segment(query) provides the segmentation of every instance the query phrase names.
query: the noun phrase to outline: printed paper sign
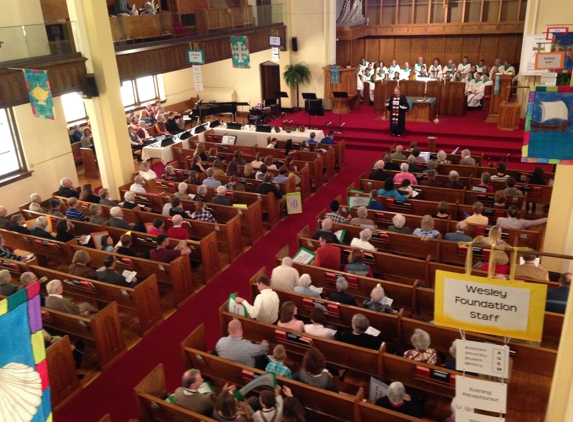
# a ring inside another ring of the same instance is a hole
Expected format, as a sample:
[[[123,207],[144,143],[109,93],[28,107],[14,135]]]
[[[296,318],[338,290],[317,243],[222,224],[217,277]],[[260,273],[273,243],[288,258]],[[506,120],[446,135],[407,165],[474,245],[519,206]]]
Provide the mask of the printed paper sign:
[[[468,412],[460,410],[456,410],[456,422],[505,422],[505,418],[497,416],[490,416]]]
[[[563,33],[567,34],[569,31],[569,27],[565,26],[562,26],[558,27],[548,27],[547,30],[546,36],[546,40],[550,41],[553,40],[553,36],[554,34]]]
[[[204,90],[203,86],[202,75],[201,66],[199,65],[194,65],[192,68],[193,72],[195,88],[196,91],[202,91]]]
[[[240,304],[236,302],[236,295],[232,294],[231,294],[228,301],[228,312],[246,317],[248,313],[246,308],[242,303]]]
[[[467,407],[500,413],[506,413],[507,399],[507,384],[503,383],[480,380],[473,378],[457,376],[456,379],[456,403]]]
[[[287,211],[288,214],[298,214],[302,213],[302,205],[301,192],[291,192],[286,195],[286,199]]]
[[[551,52],[549,53],[538,53],[536,56],[535,68],[539,70],[546,70],[563,69],[565,61],[565,52]]]
[[[202,50],[188,50],[187,53],[188,63],[191,64],[203,64],[205,63],[204,58],[204,51]]]
[[[373,377],[370,378],[369,400],[373,403],[379,398],[387,396],[389,386],[386,384]]]
[[[551,44],[547,42],[544,33],[539,35],[525,35],[523,42],[522,54],[520,62],[520,74],[525,75],[538,76],[545,71],[542,70],[537,70],[535,66],[536,58],[536,54],[543,52],[549,52],[551,48]]]
[[[293,261],[296,262],[304,264],[310,265],[315,258],[315,253],[305,248],[301,247],[298,252],[297,252],[293,258]]]
[[[509,347],[488,343],[478,342],[463,340],[456,340],[456,370],[476,373],[486,375],[508,378]]]
[[[357,196],[348,196],[347,198],[348,208],[349,210],[353,208],[358,207],[364,206],[368,208],[370,206],[372,199],[371,197]]]
[[[458,329],[462,328],[469,331],[534,341],[541,341],[542,337],[547,286],[542,284],[486,279],[488,278],[441,271],[436,271],[435,296],[435,324]]]

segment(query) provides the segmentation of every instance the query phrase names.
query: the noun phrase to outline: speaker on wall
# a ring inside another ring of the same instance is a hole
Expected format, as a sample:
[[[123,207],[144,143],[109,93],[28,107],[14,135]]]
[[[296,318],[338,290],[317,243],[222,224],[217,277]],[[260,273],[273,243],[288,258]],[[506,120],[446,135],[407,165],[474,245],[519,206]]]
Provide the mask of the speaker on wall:
[[[296,52],[297,50],[298,52],[298,44],[297,37],[292,37],[291,41],[292,43],[292,51]]]
[[[95,97],[99,96],[99,94],[96,82],[95,77],[93,74],[89,74],[87,75],[86,76],[86,80],[87,92],[85,92],[85,96],[89,98]]]

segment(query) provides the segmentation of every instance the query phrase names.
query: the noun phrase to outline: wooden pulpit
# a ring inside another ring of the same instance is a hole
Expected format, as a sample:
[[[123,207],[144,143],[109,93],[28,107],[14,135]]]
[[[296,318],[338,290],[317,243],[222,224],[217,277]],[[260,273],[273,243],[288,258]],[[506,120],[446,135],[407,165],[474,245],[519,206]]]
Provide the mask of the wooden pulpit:
[[[498,94],[495,94],[495,77],[492,79],[493,85],[485,87],[484,96],[484,111],[486,122],[498,122],[500,105],[508,103],[511,91],[512,83],[514,75],[501,75],[499,83],[499,90]]]
[[[330,99],[334,105],[332,112],[336,114],[345,114],[350,112],[350,110],[360,110],[360,95],[357,90],[357,67],[344,68],[346,67],[340,67],[340,79],[338,84],[331,84],[330,71],[330,66],[323,67],[324,72],[325,90],[325,97]],[[348,96],[348,98],[335,98],[333,92],[345,92]]]

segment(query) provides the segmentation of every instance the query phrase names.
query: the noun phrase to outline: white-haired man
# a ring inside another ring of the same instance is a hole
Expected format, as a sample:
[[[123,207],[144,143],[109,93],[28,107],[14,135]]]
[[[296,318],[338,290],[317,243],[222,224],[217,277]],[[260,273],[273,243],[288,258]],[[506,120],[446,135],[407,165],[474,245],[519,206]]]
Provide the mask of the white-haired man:
[[[422,418],[424,415],[424,401],[413,398],[410,395],[406,394],[404,385],[400,382],[392,382],[390,385],[386,396],[380,398],[374,403],[378,406],[411,416],[418,418]]]
[[[10,223],[8,219],[6,217],[8,214],[8,212],[6,208],[2,206],[0,206],[0,229],[8,229],[6,228],[10,227]]]
[[[469,149],[465,149],[461,151],[462,158],[459,163],[459,165],[475,166],[476,162],[474,158],[472,156],[471,158],[471,153]]]
[[[138,193],[141,193],[146,194],[147,192],[145,188],[144,189],[145,180],[142,176],[138,175],[134,177],[134,182],[130,187],[130,191]]]
[[[29,210],[34,212],[48,214],[50,210],[48,210],[42,206],[41,205],[42,200],[39,194],[35,193],[34,193],[29,196],[31,197],[30,198],[31,202],[29,206]]]
[[[134,226],[123,219],[124,214],[122,208],[118,207],[114,207],[110,209],[110,213],[111,217],[108,222],[109,226],[112,227],[119,228],[127,230],[133,230]]]
[[[183,217],[178,214],[173,216],[172,220],[173,226],[169,228],[167,234],[170,238],[182,240],[186,240],[190,239],[190,236],[188,230],[182,227],[183,221]]]
[[[318,298],[316,299],[321,299],[319,292],[311,288],[312,280],[309,274],[303,274],[300,278],[298,282],[298,286],[294,287],[294,292],[303,295]]]
[[[297,285],[299,280],[299,272],[293,266],[293,260],[289,257],[285,257],[282,261],[281,265],[274,268],[271,275],[271,287],[275,289],[287,291],[293,291]]]
[[[375,225],[373,220],[367,218],[368,214],[368,209],[364,206],[362,206],[358,208],[357,213],[357,217],[352,219],[350,222],[351,225],[369,228],[375,228]]]
[[[406,156],[402,153],[403,149],[403,147],[402,145],[397,145],[396,147],[396,151],[390,155],[393,160],[406,160]]]
[[[372,236],[372,231],[369,229],[363,229],[359,234],[359,238],[352,239],[350,246],[371,251],[376,251],[376,248],[369,242]]]
[[[69,178],[67,177],[63,177],[60,182],[60,186],[58,190],[59,195],[67,198],[74,197],[79,198],[79,194],[77,190],[75,189],[73,185],[73,181]]]
[[[35,226],[30,230],[30,234],[34,236],[43,238],[51,240],[56,240],[56,238],[50,234],[47,230],[49,227],[49,220],[45,217],[38,217],[35,222]]]
[[[174,403],[177,405],[205,416],[211,416],[214,409],[214,403],[210,395],[202,394],[198,391],[204,380],[199,369],[189,369],[183,374],[182,381],[183,386],[177,388],[174,394]]]
[[[220,205],[231,206],[233,205],[231,201],[226,197],[227,192],[227,188],[224,186],[219,186],[216,190],[216,194],[211,201],[215,204]]]
[[[465,221],[461,221],[456,224],[456,232],[447,233],[444,238],[445,240],[459,242],[469,242],[473,239],[464,233],[468,229],[468,225]]]
[[[391,177],[389,174],[384,171],[385,163],[383,160],[378,160],[376,163],[375,168],[370,172],[369,179],[374,180],[381,181],[385,181],[387,177]]]
[[[332,229],[333,221],[329,218],[325,218],[322,222],[321,226],[322,228],[315,231],[312,236],[312,239],[319,240],[321,236],[330,242],[336,244],[340,243],[337,237],[332,233]]]
[[[67,299],[63,298],[63,286],[60,280],[55,279],[46,284],[46,288],[48,295],[46,299],[46,307],[57,311],[74,315],[87,317],[91,314],[93,309],[89,304],[85,303],[80,306],[75,305],[75,304]]]

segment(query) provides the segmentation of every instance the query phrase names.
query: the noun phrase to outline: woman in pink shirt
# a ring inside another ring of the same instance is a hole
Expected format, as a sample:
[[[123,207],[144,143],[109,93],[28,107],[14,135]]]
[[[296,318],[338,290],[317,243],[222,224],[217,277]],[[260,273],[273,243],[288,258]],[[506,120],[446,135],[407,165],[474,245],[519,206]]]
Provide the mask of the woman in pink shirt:
[[[304,322],[296,319],[295,317],[297,310],[295,303],[291,301],[287,301],[283,303],[281,309],[280,318],[278,324],[276,324],[280,327],[290,329],[295,331],[304,332]]]
[[[394,178],[394,183],[399,184],[405,179],[406,179],[410,180],[411,184],[417,186],[418,182],[414,174],[408,172],[409,167],[407,163],[401,163],[400,168],[401,172],[395,175]]]

